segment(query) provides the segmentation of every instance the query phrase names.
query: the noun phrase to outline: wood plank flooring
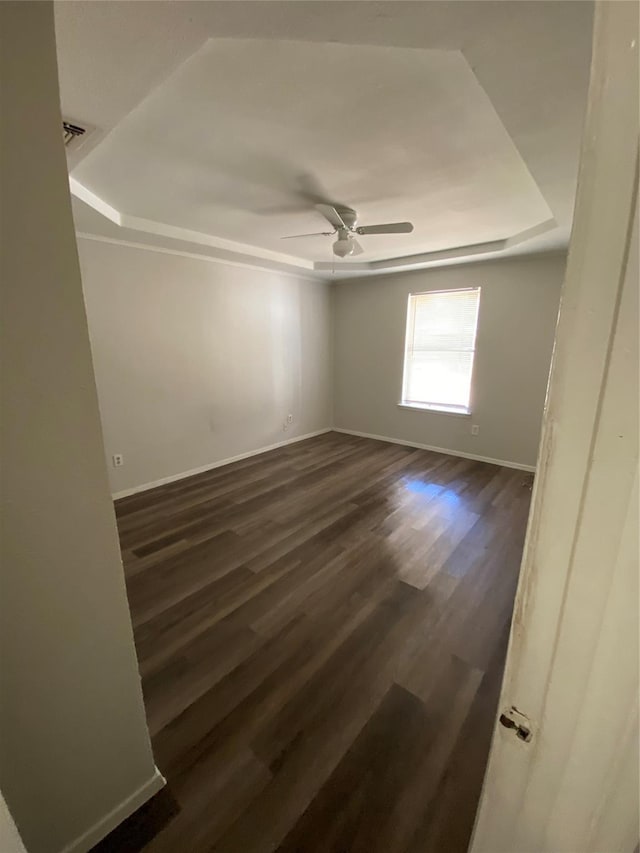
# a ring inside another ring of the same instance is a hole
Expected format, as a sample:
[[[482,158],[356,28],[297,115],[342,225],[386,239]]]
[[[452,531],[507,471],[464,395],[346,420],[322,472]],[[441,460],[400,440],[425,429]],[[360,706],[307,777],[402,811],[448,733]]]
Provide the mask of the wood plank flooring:
[[[116,509],[148,718],[156,759],[179,811],[142,849],[149,853],[216,851],[220,853],[463,853],[467,848],[489,747],[530,498],[532,474],[333,432],[116,502]]]

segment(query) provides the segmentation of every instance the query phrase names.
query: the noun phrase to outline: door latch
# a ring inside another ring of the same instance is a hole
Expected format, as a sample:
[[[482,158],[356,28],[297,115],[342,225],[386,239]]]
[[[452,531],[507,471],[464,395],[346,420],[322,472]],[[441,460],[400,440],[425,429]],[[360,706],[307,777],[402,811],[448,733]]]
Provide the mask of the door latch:
[[[505,727],[514,730],[517,737],[521,740],[528,743],[533,739],[532,727],[529,719],[516,708],[514,706],[503,712],[499,718],[499,722]]]

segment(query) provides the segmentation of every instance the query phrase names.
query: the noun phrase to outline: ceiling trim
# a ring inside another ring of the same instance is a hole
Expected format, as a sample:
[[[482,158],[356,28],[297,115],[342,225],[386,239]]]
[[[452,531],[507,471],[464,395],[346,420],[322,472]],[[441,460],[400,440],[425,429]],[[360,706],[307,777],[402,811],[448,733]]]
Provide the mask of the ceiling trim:
[[[308,275],[302,270],[291,270],[269,267],[259,264],[254,264],[244,261],[239,261],[220,258],[210,255],[151,244],[144,243],[123,239],[104,236],[76,230],[76,238],[149,251],[177,256],[216,264],[256,270],[265,273],[275,273],[313,282],[317,282],[322,279],[317,276]]]
[[[118,226],[159,236],[207,246],[213,248],[275,262],[288,264],[301,269],[313,270],[314,266],[313,262],[285,254],[226,239],[216,237],[205,233],[122,213],[108,204],[74,178],[70,176],[69,180],[71,193]]]
[[[71,176],[69,180],[71,193],[118,227],[150,236],[156,240],[169,239],[191,244],[195,248],[201,246],[220,254],[191,252],[171,247],[77,232],[81,237],[197,258],[250,268],[302,275],[316,272],[323,278],[346,273],[362,275],[415,269],[443,263],[455,264],[480,255],[499,254],[557,228],[556,220],[551,218],[519,233],[503,239],[374,261],[347,262],[343,261],[311,261],[164,223],[121,213]]]
[[[72,194],[109,220],[118,226],[122,226],[122,218],[120,212],[104,201],[98,196],[79,182],[74,177],[69,177],[70,190]]]
[[[444,261],[456,261],[469,258],[476,255],[491,254],[502,252],[550,231],[558,227],[555,219],[551,218],[538,225],[505,239],[461,246],[450,249],[416,254],[377,261],[349,263],[342,264],[341,267],[351,270],[374,271],[379,272],[418,265],[423,266]],[[315,270],[331,269],[333,265],[329,262],[315,262]]]

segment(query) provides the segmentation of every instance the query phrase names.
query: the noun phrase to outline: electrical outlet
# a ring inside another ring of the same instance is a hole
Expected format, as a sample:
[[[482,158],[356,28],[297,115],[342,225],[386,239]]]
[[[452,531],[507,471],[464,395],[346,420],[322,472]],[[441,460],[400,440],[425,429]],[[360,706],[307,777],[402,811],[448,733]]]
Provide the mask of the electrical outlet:
[[[293,416],[290,412],[287,417],[287,423],[291,424],[293,421]]]
[[[471,434],[475,436],[477,436],[478,435],[480,430],[479,425],[475,424],[471,426]]]
[[[113,467],[119,467],[123,466],[124,462],[123,455],[121,454],[114,454],[112,457],[112,461]]]

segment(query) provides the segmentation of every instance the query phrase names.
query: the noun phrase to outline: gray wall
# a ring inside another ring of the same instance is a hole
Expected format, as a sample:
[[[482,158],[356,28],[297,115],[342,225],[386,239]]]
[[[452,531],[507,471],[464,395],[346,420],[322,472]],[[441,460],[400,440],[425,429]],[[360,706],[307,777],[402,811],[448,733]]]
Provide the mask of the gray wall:
[[[71,213],[59,105],[52,4],[2,2],[0,8],[2,99],[2,196],[3,214],[1,339],[2,499],[0,630],[0,787],[29,853],[58,853],[155,776],[145,718],[113,511],[104,462],[99,415]]]
[[[341,428],[467,453],[526,466],[535,465],[566,255],[556,253],[371,278],[337,282],[333,287],[334,359],[334,426]],[[401,392],[407,300],[410,292],[480,286],[482,290],[472,389],[472,417],[398,408]],[[478,436],[471,436],[471,423],[481,427]]]
[[[88,239],[78,240],[83,280],[112,491],[126,490],[331,426],[331,374],[330,295],[327,283]],[[111,455],[122,452],[125,465],[111,468]],[[293,424],[283,431],[288,413],[293,415]]]

